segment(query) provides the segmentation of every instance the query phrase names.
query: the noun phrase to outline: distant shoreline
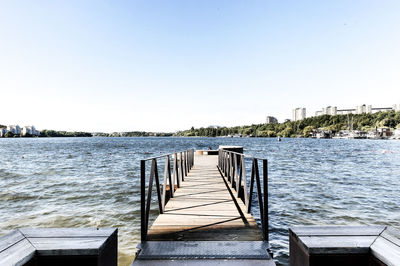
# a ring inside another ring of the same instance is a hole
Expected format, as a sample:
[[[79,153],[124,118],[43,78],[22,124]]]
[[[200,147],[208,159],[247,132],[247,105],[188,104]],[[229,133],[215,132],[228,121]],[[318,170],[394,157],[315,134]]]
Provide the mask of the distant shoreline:
[[[162,132],[131,131],[125,132],[114,132],[110,133],[96,132],[68,131],[44,130],[40,131],[39,137],[169,137],[173,136],[190,137],[267,137],[272,138],[276,137],[297,138],[301,137],[308,138],[343,138],[366,139],[379,139],[400,138],[400,112],[390,111],[384,112],[341,115],[324,115],[311,117],[296,121],[286,121],[282,123],[268,123],[229,127],[214,126],[197,128],[191,127],[190,129],[178,131],[174,133]],[[0,124],[0,128],[5,127]]]

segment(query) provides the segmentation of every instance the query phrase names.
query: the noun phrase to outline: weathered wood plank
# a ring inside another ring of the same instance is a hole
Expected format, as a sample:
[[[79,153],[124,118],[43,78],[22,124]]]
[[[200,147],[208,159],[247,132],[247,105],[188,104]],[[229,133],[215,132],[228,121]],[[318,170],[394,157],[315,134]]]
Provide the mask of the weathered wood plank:
[[[371,246],[371,254],[377,258],[384,263],[391,266],[399,266],[400,264],[400,247],[392,242],[382,237],[378,237],[375,241]]]
[[[23,265],[31,260],[35,255],[35,249],[33,245],[26,239],[23,239],[12,245],[6,249],[1,252],[0,253],[0,265]]]
[[[1,252],[6,249],[25,238],[18,230],[14,230],[1,237],[0,246],[0,252]]]
[[[400,231],[390,227],[380,226],[303,226],[290,228],[290,255],[291,265],[340,265],[344,264],[349,265],[396,265],[400,266]]]
[[[300,236],[322,236],[324,235],[331,236],[376,236],[380,234],[387,226],[295,226],[290,229],[297,235]]]
[[[387,227],[386,230],[383,231],[380,236],[383,237],[389,241],[390,241],[396,245],[400,247],[400,231],[395,229],[391,227]]]
[[[334,254],[341,253],[345,254],[358,253],[368,253],[369,248],[376,238],[376,236],[302,236],[301,239],[310,254]]]
[[[97,260],[101,265],[117,265],[117,229],[113,228],[105,228],[103,229],[91,228],[22,228],[14,231],[0,238],[0,244],[3,248],[0,252],[0,265],[24,265],[38,262],[39,264],[43,262],[51,261],[51,265],[59,265],[59,262],[67,260],[78,262],[87,263],[89,258],[95,264]]]
[[[19,230],[24,236],[28,238],[33,237],[33,238],[38,237],[50,237],[61,238],[76,237],[80,237],[84,238],[85,237],[89,238],[94,237],[107,237],[111,235],[118,230],[114,228],[21,228],[17,230]]]
[[[59,256],[64,255],[72,256],[85,255],[98,255],[100,248],[104,243],[107,239],[107,237],[90,237],[92,238],[85,237],[63,238],[59,238],[51,237],[49,238],[29,238],[29,240],[36,248],[40,255],[52,256],[55,255]]]

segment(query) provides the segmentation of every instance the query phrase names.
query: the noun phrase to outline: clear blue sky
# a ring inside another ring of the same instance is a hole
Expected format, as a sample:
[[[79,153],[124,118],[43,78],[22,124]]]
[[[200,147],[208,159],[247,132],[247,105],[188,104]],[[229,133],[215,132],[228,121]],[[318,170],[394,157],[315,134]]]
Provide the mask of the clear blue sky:
[[[127,131],[131,130],[168,131],[211,125],[240,125],[265,122],[265,115],[274,115],[280,120],[290,117],[294,107],[306,107],[308,116],[324,106],[332,105],[347,109],[363,103],[375,106],[390,106],[400,101],[400,1],[280,1],[159,0],[123,1],[19,1],[5,0],[0,2],[0,99],[1,103],[0,124],[32,124],[41,129],[100,131]]]

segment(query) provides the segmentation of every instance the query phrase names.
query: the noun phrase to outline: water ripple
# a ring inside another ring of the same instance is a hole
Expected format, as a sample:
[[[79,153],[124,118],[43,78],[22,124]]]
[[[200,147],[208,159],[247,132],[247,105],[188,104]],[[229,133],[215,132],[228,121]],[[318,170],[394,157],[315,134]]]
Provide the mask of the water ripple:
[[[269,159],[270,240],[275,259],[279,265],[288,265],[288,228],[294,225],[359,224],[380,224],[400,226],[400,199],[399,195],[400,159],[400,141],[335,140],[283,139],[280,143],[273,139],[219,138],[49,138],[47,139],[0,139],[0,153],[3,154],[0,165],[0,235],[16,227],[83,227],[119,227],[119,265],[130,265],[137,245],[140,240],[140,196],[139,159],[190,148],[203,149],[216,148],[220,145],[239,145],[244,146],[246,154]],[[258,222],[257,200],[254,199],[252,212]],[[156,198],[152,204],[152,221],[157,214]],[[250,164],[246,171],[250,175]],[[159,165],[162,174],[163,165]]]

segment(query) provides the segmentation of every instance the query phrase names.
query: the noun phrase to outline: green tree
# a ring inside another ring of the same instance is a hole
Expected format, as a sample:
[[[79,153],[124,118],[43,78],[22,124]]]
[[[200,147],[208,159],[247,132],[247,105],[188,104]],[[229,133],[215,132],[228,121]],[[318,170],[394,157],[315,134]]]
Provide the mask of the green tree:
[[[280,132],[283,137],[289,137],[293,135],[294,133],[293,128],[290,126],[286,127],[283,131]]]
[[[14,137],[14,134],[11,132],[9,131],[5,133],[4,137],[8,138],[13,137]]]
[[[311,126],[306,126],[303,130],[303,136],[305,137],[309,137],[314,128]]]

